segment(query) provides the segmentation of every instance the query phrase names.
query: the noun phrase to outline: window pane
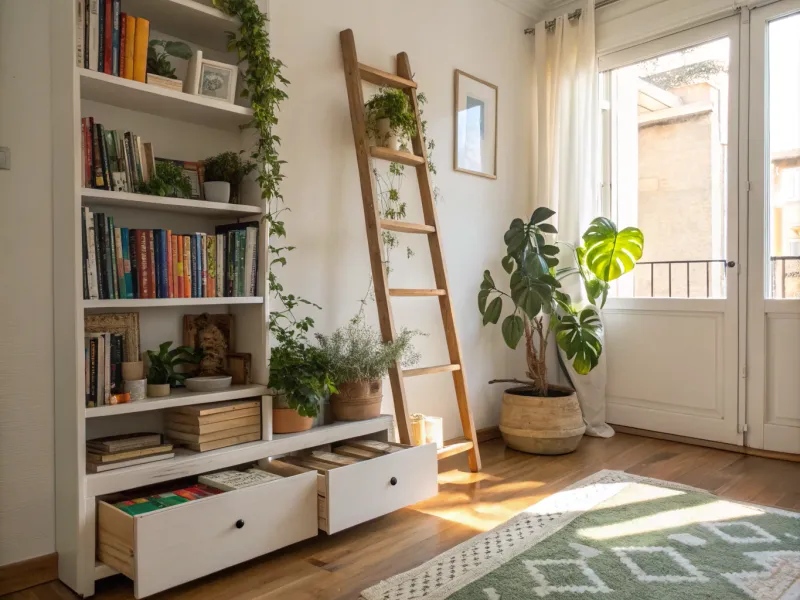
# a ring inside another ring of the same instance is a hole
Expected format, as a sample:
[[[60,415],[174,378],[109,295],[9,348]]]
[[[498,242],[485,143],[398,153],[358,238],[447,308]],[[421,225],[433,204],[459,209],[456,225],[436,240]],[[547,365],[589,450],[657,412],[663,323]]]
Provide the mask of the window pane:
[[[727,205],[729,39],[725,38],[665,55],[612,71],[606,77],[610,113],[606,120],[610,153],[610,213],[620,227],[637,226],[645,233],[645,251],[637,270],[618,281],[615,294],[624,297],[655,297],[704,298],[725,296],[726,215]]]
[[[769,234],[770,264],[767,271],[770,275],[770,296],[777,298],[800,298],[800,77],[800,15],[794,15],[770,23],[768,31],[768,126],[769,138],[767,142],[770,161],[771,182],[769,197]]]

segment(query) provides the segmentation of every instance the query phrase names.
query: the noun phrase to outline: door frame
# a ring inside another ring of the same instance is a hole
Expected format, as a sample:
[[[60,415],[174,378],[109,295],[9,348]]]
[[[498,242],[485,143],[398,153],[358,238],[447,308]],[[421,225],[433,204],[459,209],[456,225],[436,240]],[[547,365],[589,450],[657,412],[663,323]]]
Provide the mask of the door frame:
[[[720,441],[743,446],[746,417],[746,391],[745,372],[739,366],[743,365],[747,343],[746,312],[747,268],[740,261],[746,257],[748,224],[746,195],[747,183],[747,103],[743,91],[748,81],[747,56],[742,56],[747,27],[737,10],[730,15],[598,57],[598,71],[602,73],[674,51],[726,37],[730,38],[728,148],[726,259],[735,261],[737,266],[726,271],[726,298],[705,299],[655,298],[610,298],[605,306],[609,311],[630,310],[649,312],[677,313],[717,312],[722,314],[725,321],[723,334],[724,358],[722,387],[726,403],[735,397],[735,432],[728,430]],[[612,166],[603,148],[604,184],[609,183]],[[608,186],[604,185],[603,202],[603,214],[610,214],[611,202]],[[611,134],[610,111],[606,111],[603,124]],[[689,437],[703,437],[698,430],[681,433]]]

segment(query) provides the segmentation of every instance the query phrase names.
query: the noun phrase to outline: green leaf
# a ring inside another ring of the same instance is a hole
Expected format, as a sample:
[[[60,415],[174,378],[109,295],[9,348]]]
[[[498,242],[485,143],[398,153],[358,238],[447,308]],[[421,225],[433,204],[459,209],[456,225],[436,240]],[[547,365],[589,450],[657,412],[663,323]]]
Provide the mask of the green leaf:
[[[551,224],[547,223],[542,223],[538,225],[539,230],[545,233],[553,234],[557,234],[558,232],[557,228]]]
[[[556,213],[552,209],[545,207],[539,207],[534,210],[530,219],[529,224],[534,225],[541,223],[552,217]]]
[[[539,251],[543,254],[549,256],[555,256],[559,254],[560,250],[558,246],[552,245],[545,245],[540,247]]]
[[[512,349],[516,348],[524,332],[524,326],[523,319],[517,315],[510,315],[503,321],[502,328],[502,334],[507,345]]]
[[[639,229],[630,227],[618,232],[616,225],[610,220],[602,217],[594,220],[583,235],[583,241],[586,246],[585,257],[585,262],[587,269],[603,282],[610,282],[633,270],[637,261],[641,258],[643,251],[644,238],[643,234]]]
[[[563,316],[556,328],[556,338],[558,345],[565,353],[568,359],[573,361],[573,367],[578,374],[585,375],[597,366],[602,350],[602,344],[599,339],[599,335],[602,325],[599,315],[594,308],[586,308],[577,315],[572,314]]]
[[[490,272],[489,270],[484,270],[483,280],[481,286],[481,290],[486,290],[495,289],[496,287]]]
[[[483,325],[490,323],[495,324],[498,322],[502,309],[502,298],[498,296],[490,302],[483,316]]]
[[[505,233],[504,238],[507,248],[508,255],[515,256],[524,249],[528,241],[528,238],[525,223],[520,219],[518,218],[513,220],[507,232]]]
[[[514,268],[515,262],[513,257],[507,255],[502,259],[501,263],[506,273],[511,274]]]
[[[491,291],[486,289],[479,290],[478,298],[478,302],[479,310],[482,315],[485,313],[487,300]]]
[[[164,46],[165,52],[170,55],[181,59],[188,60],[192,58],[192,50],[186,43],[178,41],[167,41]]]

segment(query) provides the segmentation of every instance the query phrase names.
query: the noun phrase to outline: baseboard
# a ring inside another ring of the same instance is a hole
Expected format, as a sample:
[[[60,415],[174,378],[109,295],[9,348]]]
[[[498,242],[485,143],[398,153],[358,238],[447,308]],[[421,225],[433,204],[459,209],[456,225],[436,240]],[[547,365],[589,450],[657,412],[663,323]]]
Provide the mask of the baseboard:
[[[494,426],[485,428],[476,431],[476,435],[479,443],[487,442],[492,440],[501,438],[501,433],[498,426]]]
[[[0,567],[0,596],[58,579],[58,553],[53,553],[6,565]]]
[[[671,434],[651,431],[613,424],[612,425],[616,432],[651,438],[682,443],[716,449],[739,453],[746,455],[795,462],[800,462],[800,455],[764,450],[711,441]]]

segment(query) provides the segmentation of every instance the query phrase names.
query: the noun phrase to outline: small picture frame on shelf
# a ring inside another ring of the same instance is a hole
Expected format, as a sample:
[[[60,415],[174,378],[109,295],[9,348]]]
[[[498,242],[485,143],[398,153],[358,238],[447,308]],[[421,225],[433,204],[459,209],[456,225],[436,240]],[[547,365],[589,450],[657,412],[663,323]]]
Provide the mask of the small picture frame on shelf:
[[[203,58],[202,51],[198,50],[193,55],[189,62],[186,79],[184,83],[184,92],[233,103],[235,98],[238,69],[236,65],[218,62]]]

